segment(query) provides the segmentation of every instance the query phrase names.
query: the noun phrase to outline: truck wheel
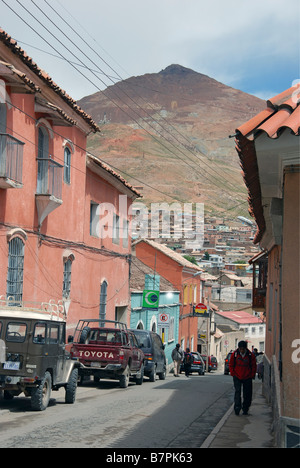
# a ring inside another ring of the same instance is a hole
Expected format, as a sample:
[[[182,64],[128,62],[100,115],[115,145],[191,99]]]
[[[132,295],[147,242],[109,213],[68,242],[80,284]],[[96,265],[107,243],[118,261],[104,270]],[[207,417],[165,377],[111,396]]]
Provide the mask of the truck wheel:
[[[3,397],[5,401],[6,400],[9,401],[13,399],[14,398],[14,394],[13,393],[8,391],[4,391]]]
[[[127,388],[129,383],[129,377],[130,371],[128,366],[127,366],[124,372],[120,377],[119,382],[120,380],[120,387],[123,388]]]
[[[166,367],[164,366],[163,372],[159,373],[158,376],[159,374],[159,379],[161,380],[165,380],[166,378]]]
[[[140,376],[135,378],[136,382],[136,385],[141,385],[143,384],[144,372],[144,365],[142,364],[140,371]]]
[[[150,382],[155,382],[156,380],[156,365],[154,365],[152,369],[150,375],[149,373],[149,378]]]
[[[48,406],[50,399],[51,392],[52,382],[51,374],[48,372],[46,372],[44,377],[42,381],[38,387],[33,389],[32,391],[31,398],[31,406],[34,411],[45,411]]]
[[[76,399],[77,384],[78,376],[78,369],[73,369],[73,370],[70,376],[69,381],[65,388],[66,388],[65,399],[65,403],[70,404],[74,404]]]

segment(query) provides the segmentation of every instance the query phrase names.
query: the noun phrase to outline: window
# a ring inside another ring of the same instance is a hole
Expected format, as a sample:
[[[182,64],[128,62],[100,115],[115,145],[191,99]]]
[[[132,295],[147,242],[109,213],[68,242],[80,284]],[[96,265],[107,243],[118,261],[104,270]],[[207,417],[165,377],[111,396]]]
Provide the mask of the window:
[[[63,286],[63,298],[67,298],[66,299],[70,297],[71,285],[71,277],[72,261],[73,260],[69,259],[64,263],[64,267]]]
[[[0,322],[0,336],[1,338],[2,326],[2,322]]]
[[[108,285],[106,281],[105,281],[101,284],[100,303],[99,318],[105,322],[106,318],[106,314],[107,296],[107,287]]]
[[[1,103],[0,101],[0,133],[6,133],[7,111],[6,103]]]
[[[129,228],[129,221],[127,220],[123,220],[123,246],[124,248],[128,248],[128,244]]]
[[[44,127],[39,127],[38,132],[38,168],[37,191],[38,194],[48,194],[48,171],[49,149],[49,137],[47,131]]]
[[[90,235],[95,237],[99,237],[99,231],[98,233],[99,225],[99,205],[93,202],[91,202],[90,207]]]
[[[23,281],[24,259],[24,242],[18,237],[14,237],[9,243],[9,256],[8,263],[7,286],[7,297],[13,297],[16,302],[21,302],[23,295]],[[9,304],[16,305],[12,300]]]
[[[38,344],[45,344],[46,340],[46,331],[47,329],[46,324],[42,323],[37,323],[35,326],[34,330],[33,339],[33,343]]]
[[[68,184],[72,183],[71,182],[71,152],[69,148],[67,146],[64,151],[64,182]]]
[[[50,325],[48,332],[48,343],[51,344],[57,344],[59,340],[59,329],[58,325]]]
[[[119,233],[120,227],[120,218],[118,215],[114,214],[113,217],[113,238],[112,240],[114,244],[119,245],[120,239],[120,231]]]
[[[188,301],[188,285],[184,285],[184,305],[186,305]]]
[[[168,341],[174,341],[175,337],[175,321],[174,317],[171,317],[170,319],[169,332],[168,337]]]
[[[8,324],[6,334],[6,340],[10,342],[13,342],[22,343],[26,340],[27,324],[14,322]]]

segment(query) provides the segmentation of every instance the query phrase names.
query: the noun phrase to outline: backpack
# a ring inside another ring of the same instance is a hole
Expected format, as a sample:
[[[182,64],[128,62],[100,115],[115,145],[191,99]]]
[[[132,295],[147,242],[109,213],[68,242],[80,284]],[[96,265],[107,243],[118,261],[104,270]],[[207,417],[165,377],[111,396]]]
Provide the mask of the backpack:
[[[249,367],[251,371],[252,369],[252,355],[251,351],[247,350],[246,352],[246,356],[249,356]],[[238,348],[234,353],[234,369],[236,365],[236,360],[238,353]]]
[[[188,364],[192,364],[193,362],[193,358],[192,354],[188,353],[186,353],[185,356],[185,363]]]

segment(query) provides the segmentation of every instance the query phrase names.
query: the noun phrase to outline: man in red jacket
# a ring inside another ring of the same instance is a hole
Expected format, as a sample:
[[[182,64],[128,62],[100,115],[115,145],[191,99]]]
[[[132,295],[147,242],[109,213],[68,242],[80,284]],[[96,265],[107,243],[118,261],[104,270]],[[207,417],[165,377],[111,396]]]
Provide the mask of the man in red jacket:
[[[257,367],[255,355],[247,349],[247,343],[244,341],[239,341],[238,348],[231,356],[229,367],[230,373],[234,381],[235,392],[234,405],[235,414],[238,416],[242,408],[243,414],[247,415],[252,401],[252,380],[255,379],[256,371]],[[242,386],[243,388],[243,404],[241,396]]]

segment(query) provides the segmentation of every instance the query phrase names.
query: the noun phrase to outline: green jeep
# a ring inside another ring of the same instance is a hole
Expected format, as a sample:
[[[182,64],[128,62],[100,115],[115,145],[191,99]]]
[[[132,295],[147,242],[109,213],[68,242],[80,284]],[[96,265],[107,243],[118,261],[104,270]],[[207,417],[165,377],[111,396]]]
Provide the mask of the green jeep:
[[[75,403],[78,376],[79,362],[72,360],[65,347],[66,341],[66,318],[64,314],[58,312],[58,307],[54,308],[54,304],[43,304],[40,310],[16,306],[16,302],[0,300],[0,391],[5,399],[8,400],[23,393],[31,399],[31,408],[36,411],[44,411],[48,406],[51,394],[51,390],[55,391],[65,387],[65,402],[71,404]]]

